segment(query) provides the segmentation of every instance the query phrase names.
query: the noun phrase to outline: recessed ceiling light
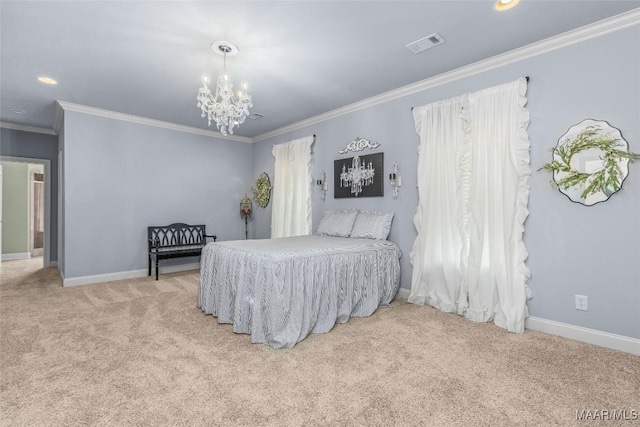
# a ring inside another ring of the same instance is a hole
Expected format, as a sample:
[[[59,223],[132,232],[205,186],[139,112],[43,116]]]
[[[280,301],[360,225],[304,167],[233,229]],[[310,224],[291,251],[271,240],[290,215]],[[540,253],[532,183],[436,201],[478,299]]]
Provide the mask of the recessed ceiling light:
[[[15,114],[26,114],[26,111],[18,109],[12,109],[9,111]]]
[[[51,85],[55,85],[59,82],[49,77],[42,76],[38,77],[38,81],[45,84]]]
[[[521,0],[497,0],[495,4],[494,5],[494,10],[499,11],[504,11],[512,8],[516,6],[520,1]]]

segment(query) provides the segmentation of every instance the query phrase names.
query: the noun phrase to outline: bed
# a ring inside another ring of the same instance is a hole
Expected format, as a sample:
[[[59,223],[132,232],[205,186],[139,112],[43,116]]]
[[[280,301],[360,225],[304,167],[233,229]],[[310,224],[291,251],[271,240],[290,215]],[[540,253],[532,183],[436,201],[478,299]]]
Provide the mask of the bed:
[[[231,323],[235,333],[250,334],[252,343],[264,343],[276,348],[291,348],[311,333],[324,333],[330,331],[336,323],[345,323],[349,318],[370,316],[380,305],[387,305],[395,298],[400,282],[399,248],[393,242],[363,238],[332,237],[310,235],[275,239],[231,241],[206,244],[202,252],[198,305],[205,313],[216,316],[219,323]]]

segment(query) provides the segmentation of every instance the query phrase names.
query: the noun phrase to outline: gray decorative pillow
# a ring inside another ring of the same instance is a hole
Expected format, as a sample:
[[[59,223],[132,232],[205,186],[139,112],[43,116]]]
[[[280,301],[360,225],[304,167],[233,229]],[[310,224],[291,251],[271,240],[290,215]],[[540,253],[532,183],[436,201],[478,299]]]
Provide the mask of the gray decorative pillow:
[[[358,211],[344,211],[338,212],[330,211],[326,211],[316,231],[316,235],[323,236],[345,237],[349,237],[354,224]]]
[[[394,213],[384,213],[360,211],[356,218],[350,237],[355,238],[367,238],[381,240],[386,240],[389,234]]]

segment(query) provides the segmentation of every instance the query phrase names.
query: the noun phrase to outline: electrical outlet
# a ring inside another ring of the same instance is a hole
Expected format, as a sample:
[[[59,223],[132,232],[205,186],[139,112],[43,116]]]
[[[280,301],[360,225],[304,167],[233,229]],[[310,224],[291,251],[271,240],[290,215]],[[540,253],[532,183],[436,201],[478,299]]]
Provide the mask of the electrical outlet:
[[[575,295],[575,306],[576,310],[588,311],[588,297],[583,295]]]

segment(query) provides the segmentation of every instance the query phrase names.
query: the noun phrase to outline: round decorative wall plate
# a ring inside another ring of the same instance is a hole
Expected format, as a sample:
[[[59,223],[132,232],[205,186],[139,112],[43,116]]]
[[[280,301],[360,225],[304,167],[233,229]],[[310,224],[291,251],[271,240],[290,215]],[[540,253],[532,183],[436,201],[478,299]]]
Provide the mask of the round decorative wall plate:
[[[257,205],[263,208],[267,206],[270,200],[271,190],[271,185],[269,177],[265,171],[256,179],[255,184],[253,189],[254,199]]]
[[[588,119],[571,127],[559,140],[553,151],[553,161],[544,165],[544,169],[553,170],[553,179],[561,192],[574,202],[589,206],[609,199],[611,195],[618,191],[629,172],[628,163],[640,157],[636,154],[629,152],[627,141],[623,138],[619,129],[613,127],[606,121]]]

